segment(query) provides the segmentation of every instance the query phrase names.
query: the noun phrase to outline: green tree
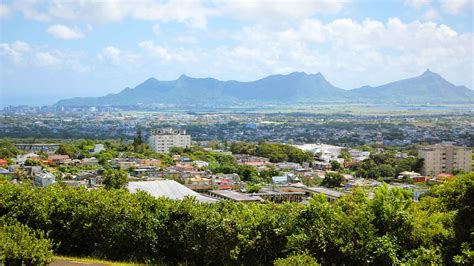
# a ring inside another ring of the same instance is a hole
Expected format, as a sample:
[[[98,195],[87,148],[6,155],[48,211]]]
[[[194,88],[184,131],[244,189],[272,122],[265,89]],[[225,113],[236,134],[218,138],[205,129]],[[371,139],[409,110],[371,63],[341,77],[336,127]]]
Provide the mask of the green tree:
[[[301,254],[297,254],[291,255],[285,258],[280,258],[274,261],[274,265],[277,266],[318,266],[317,260],[307,253],[303,253]]]
[[[343,169],[341,165],[338,161],[334,160],[332,160],[331,162],[330,160],[331,170],[334,171],[339,171]]]
[[[45,265],[51,262],[53,255],[52,251],[53,249],[53,245],[52,241],[46,238],[43,232],[33,230],[26,226],[15,221],[7,223],[3,220],[0,220],[0,260],[1,264],[12,265]]]
[[[331,188],[335,187],[339,187],[345,180],[344,176],[342,174],[333,172],[327,172],[325,175],[324,179],[322,181],[321,185]]]
[[[109,168],[104,171],[102,184],[103,183],[106,189],[119,189],[124,187],[127,183],[127,179],[128,175],[127,172],[121,169],[117,170]]]

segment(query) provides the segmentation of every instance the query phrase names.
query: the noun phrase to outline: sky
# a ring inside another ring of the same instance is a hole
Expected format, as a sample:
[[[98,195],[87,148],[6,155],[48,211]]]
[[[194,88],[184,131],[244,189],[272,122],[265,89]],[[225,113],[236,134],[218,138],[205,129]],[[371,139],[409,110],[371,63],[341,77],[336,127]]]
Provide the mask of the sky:
[[[209,1],[97,0],[50,0],[0,0],[0,106],[27,104],[32,105],[52,104],[61,99],[80,96],[99,96],[118,92],[127,87],[133,87],[151,77],[161,80],[173,80],[184,74],[193,77],[211,77],[223,80],[251,81],[273,74],[287,74],[292,72],[321,73],[335,86],[345,89],[351,89],[367,85],[375,86],[421,74],[427,69],[440,74],[452,83],[474,89],[473,50],[474,45],[473,22],[474,0],[321,0],[213,0]]]

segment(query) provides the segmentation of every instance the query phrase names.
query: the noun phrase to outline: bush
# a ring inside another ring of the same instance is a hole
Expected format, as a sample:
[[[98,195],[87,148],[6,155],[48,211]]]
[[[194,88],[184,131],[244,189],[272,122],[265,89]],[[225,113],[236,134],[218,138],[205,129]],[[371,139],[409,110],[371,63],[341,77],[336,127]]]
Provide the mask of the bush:
[[[317,266],[319,265],[316,260],[316,259],[306,253],[301,253],[303,254],[299,254],[291,255],[285,258],[280,258],[274,261],[274,265],[277,266]]]
[[[32,230],[27,226],[15,221],[8,224],[4,221],[0,221],[0,262],[1,262],[7,265],[41,265],[48,264],[51,262],[53,254],[52,252],[53,244],[49,239],[45,238],[43,232]]]

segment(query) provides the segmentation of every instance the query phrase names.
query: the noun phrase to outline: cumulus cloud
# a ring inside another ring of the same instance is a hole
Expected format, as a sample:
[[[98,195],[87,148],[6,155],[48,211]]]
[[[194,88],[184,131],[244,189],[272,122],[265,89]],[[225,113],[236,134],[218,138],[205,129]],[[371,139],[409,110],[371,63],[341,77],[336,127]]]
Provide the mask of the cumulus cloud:
[[[50,52],[38,52],[36,53],[35,54],[35,58],[38,64],[42,66],[49,66],[58,65],[62,62],[61,61],[57,56]]]
[[[322,0],[323,1],[307,0],[294,1],[286,0],[276,0],[272,1],[264,0],[251,1],[229,0],[216,0],[215,2],[217,3],[222,13],[239,19],[253,20],[262,21],[260,20],[277,22],[283,20],[283,21],[304,19],[316,14],[335,14],[339,12],[351,1],[347,0],[330,1]]]
[[[474,3],[472,0],[442,0],[442,6],[445,11],[452,14],[457,14],[465,12],[471,12],[472,15]]]
[[[49,46],[34,46],[25,42],[19,41],[9,43],[0,43],[0,64],[7,68],[18,68],[23,69],[27,67],[32,68],[39,67],[37,68],[48,67],[59,69],[72,70],[78,73],[81,73],[90,71],[90,67],[88,67],[84,61],[85,56],[82,54],[69,51],[64,51],[48,47]]]
[[[203,0],[169,0],[165,1],[139,0],[132,1],[126,0],[101,0],[63,1],[59,0],[41,1],[31,0],[27,1],[20,0],[13,3],[13,9],[23,14],[25,18],[42,21],[48,21],[54,19],[59,19],[84,22],[93,24],[115,22],[120,21],[128,17],[140,20],[160,21],[164,22],[175,21],[183,23],[192,28],[206,28],[209,17],[231,17],[239,19],[261,21],[283,21],[304,19],[317,14],[334,14],[340,12],[351,0],[338,0],[334,1],[320,0],[301,0],[297,1],[283,0],[270,1],[266,0],[245,1],[237,0],[213,0],[209,1]]]
[[[24,63],[24,54],[28,52],[31,48],[29,44],[19,41],[17,41],[13,43],[0,43],[0,56],[10,61],[15,65],[20,65]]]
[[[73,29],[63,25],[55,24],[57,25],[50,26],[47,30],[47,32],[55,37],[55,38],[60,39],[69,40],[80,39],[84,37],[84,34],[78,29],[77,28]]]

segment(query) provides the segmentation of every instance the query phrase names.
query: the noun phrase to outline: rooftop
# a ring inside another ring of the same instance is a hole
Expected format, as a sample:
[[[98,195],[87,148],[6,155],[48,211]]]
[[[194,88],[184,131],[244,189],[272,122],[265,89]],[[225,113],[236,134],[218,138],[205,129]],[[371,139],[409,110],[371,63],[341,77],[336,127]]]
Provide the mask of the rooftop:
[[[195,197],[197,201],[211,203],[218,201],[216,200],[202,195],[173,180],[159,180],[157,181],[147,181],[129,182],[127,188],[131,193],[135,193],[139,190],[146,192],[155,197],[166,197],[175,200],[181,200],[187,197]]]

